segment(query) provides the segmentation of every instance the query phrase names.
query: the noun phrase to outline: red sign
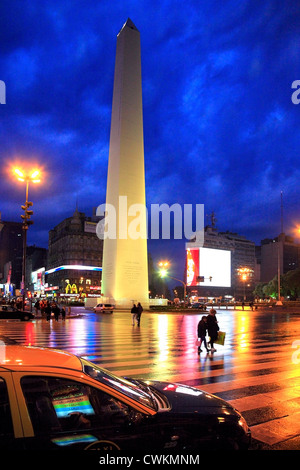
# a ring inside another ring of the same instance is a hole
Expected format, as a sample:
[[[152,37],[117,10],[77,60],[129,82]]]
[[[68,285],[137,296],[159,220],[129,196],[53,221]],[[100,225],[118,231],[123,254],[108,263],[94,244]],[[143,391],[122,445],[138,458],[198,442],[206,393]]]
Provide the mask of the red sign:
[[[188,249],[187,252],[187,286],[190,286],[197,285],[197,278],[199,275],[199,249]]]

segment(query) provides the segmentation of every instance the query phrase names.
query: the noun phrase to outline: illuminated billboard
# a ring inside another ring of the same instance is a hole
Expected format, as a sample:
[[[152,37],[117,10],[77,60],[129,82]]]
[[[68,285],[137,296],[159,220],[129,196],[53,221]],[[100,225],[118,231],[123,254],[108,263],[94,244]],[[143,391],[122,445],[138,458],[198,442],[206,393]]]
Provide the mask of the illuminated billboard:
[[[187,286],[198,286],[196,285],[214,287],[231,287],[231,250],[225,250],[200,247],[202,248],[190,249],[187,250]]]

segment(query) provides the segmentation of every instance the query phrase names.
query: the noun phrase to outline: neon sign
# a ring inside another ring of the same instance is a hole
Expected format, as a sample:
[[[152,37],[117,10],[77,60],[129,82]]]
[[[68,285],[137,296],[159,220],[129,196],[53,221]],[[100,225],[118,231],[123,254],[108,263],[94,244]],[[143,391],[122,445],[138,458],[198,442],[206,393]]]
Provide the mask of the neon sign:
[[[93,271],[102,271],[102,267],[91,266],[77,265],[63,265],[49,270],[45,272],[45,274],[49,274],[62,270],[74,270]]]

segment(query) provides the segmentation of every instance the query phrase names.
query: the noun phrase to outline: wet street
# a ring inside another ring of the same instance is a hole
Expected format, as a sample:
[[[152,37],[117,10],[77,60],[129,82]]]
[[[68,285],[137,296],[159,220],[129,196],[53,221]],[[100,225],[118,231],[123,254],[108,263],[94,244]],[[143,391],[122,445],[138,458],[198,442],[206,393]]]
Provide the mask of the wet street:
[[[95,314],[80,307],[72,308],[72,317],[57,322],[53,319],[49,322],[41,318],[28,322],[0,320],[0,335],[8,337],[23,345],[28,345],[63,349],[85,357],[117,374],[141,378],[164,379],[183,383],[201,388],[230,402],[243,414],[251,428],[253,439],[252,449],[279,449],[283,450],[300,449],[300,312],[265,310],[217,310],[217,317],[221,330],[226,332],[225,346],[216,345],[217,352],[197,354],[196,339],[197,324],[203,313],[163,313],[143,312],[140,327],[131,325],[131,313],[124,311],[116,311],[112,314]]]

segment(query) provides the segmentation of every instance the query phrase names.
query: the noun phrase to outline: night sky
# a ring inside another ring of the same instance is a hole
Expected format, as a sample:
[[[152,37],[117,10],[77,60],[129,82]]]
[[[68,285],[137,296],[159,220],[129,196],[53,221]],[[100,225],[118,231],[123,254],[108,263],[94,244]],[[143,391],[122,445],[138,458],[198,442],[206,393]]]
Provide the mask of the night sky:
[[[25,162],[44,169],[43,183],[30,189],[29,199],[33,201],[34,224],[29,231],[29,244],[47,247],[49,230],[74,212],[78,200],[78,210],[92,216],[93,208],[105,202],[114,68],[117,34],[129,17],[140,31],[142,58],[144,133],[147,207],[155,203],[204,204],[205,223],[209,223],[209,214],[214,210],[219,231],[234,231],[259,244],[261,239],[277,236],[281,229],[281,191],[283,191],[283,224],[285,232],[292,234],[294,226],[300,219],[299,174],[300,106],[292,103],[292,82],[300,79],[300,4],[298,0],[232,1],[123,0],[45,1],[0,0],[0,79],[6,83],[6,105],[0,105],[0,150],[2,174],[0,189],[0,209],[3,220],[20,221],[21,206],[25,198],[25,186],[14,181],[9,175],[12,164]],[[164,257],[169,258],[178,276],[183,274],[185,240],[173,242],[149,241],[149,248],[154,260]]]

